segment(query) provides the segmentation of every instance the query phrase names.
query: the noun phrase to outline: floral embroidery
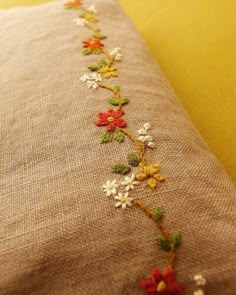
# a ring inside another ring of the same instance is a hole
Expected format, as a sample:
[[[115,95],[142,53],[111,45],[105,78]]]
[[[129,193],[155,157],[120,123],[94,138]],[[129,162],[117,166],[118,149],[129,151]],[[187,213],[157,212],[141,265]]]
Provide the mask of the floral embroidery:
[[[77,0],[73,0],[75,1],[70,1],[64,4],[66,8],[72,8],[76,9],[80,7],[82,5],[81,1]]]
[[[86,83],[89,89],[90,88],[97,89],[99,86],[100,85],[96,82],[101,82],[102,80],[102,76],[100,74],[94,73],[92,74],[84,74],[80,79],[80,81],[85,82],[86,82]]]
[[[148,179],[147,183],[149,187],[153,189],[157,187],[157,183],[165,180],[166,179],[157,172],[160,170],[160,165],[157,163],[150,165],[144,165],[142,162],[141,164],[140,162],[139,167],[142,172],[138,174],[136,174],[136,179],[140,181],[142,181]]]
[[[83,27],[87,25],[88,25],[88,21],[84,19],[78,18],[76,18],[72,20],[76,25]]]
[[[175,295],[182,294],[183,292],[183,288],[179,283],[175,282],[175,275],[174,270],[170,268],[165,270],[163,274],[161,274],[159,270],[157,268],[153,268],[151,274],[151,280],[142,280],[140,284],[144,291],[152,295],[157,295],[161,294],[166,295]]]
[[[104,46],[99,39],[94,39],[90,38],[90,39],[83,41],[83,47],[87,48],[92,49],[92,50],[97,48],[101,49]]]
[[[195,283],[196,281],[196,286],[205,286],[206,284],[206,279],[201,275],[203,274],[196,274],[194,277]]]
[[[116,68],[112,68],[106,65],[102,66],[98,71],[98,73],[104,74],[103,75],[105,78],[116,77],[118,76],[117,70]]]
[[[197,288],[193,293],[193,295],[203,295],[205,294],[203,288],[206,284],[206,280],[203,276],[202,274],[196,274],[194,277],[195,285],[196,283]]]
[[[114,108],[104,112],[98,112],[99,119],[95,122],[96,126],[102,127],[106,127],[104,132],[99,136],[99,142],[103,145],[114,141],[119,144],[129,139],[133,144],[133,149],[128,153],[126,162],[112,164],[111,172],[122,175],[128,174],[133,169],[139,169],[138,173],[132,173],[131,176],[126,176],[120,182],[116,180],[108,180],[103,186],[103,191],[107,197],[113,197],[115,201],[115,207],[125,209],[132,206],[140,209],[157,227],[161,234],[156,240],[157,244],[163,251],[168,253],[167,264],[167,269],[162,275],[156,267],[152,271],[152,279],[141,281],[141,288],[146,292],[153,295],[177,295],[183,293],[183,287],[175,281],[174,262],[175,262],[177,250],[181,243],[181,236],[178,231],[170,232],[163,222],[164,216],[161,208],[157,207],[152,211],[139,199],[134,195],[138,185],[145,181],[151,189],[157,188],[158,183],[164,181],[165,177],[160,174],[160,165],[156,163],[150,165],[146,158],[148,148],[155,148],[155,143],[153,137],[148,133],[151,128],[151,123],[145,123],[141,129],[139,129],[136,135],[127,128],[127,122],[121,117],[125,114],[123,108],[130,102],[130,98],[124,97],[120,86],[115,84],[105,84],[103,80],[113,79],[118,76],[118,70],[115,66],[115,62],[121,62],[123,58],[122,49],[118,46],[113,49],[107,50],[105,45],[101,40],[106,39],[106,35],[98,28],[93,25],[98,22],[96,6],[92,5],[87,8],[82,1],[76,0],[65,4],[65,8],[79,8],[83,13],[79,17],[72,19],[76,26],[84,27],[90,31],[91,35],[88,39],[83,41],[82,55],[88,55],[93,54],[103,56],[87,67],[90,73],[84,73],[80,79],[81,82],[86,83],[88,88],[95,89],[103,88],[112,94],[104,98]],[[198,277],[197,279],[198,285],[204,281]]]
[[[106,194],[107,197],[111,197],[109,196],[114,195],[117,193],[117,189],[119,185],[117,182],[117,180],[112,180],[114,181],[107,181],[106,184],[103,185],[103,190]]]
[[[125,186],[125,190],[127,191],[132,190],[135,188],[133,187],[139,184],[139,182],[137,181],[135,181],[135,174],[132,174],[131,177],[126,176],[124,181],[121,182],[122,185]]]
[[[122,111],[115,111],[111,109],[107,111],[109,112],[100,112],[98,115],[100,119],[97,122],[96,120],[96,125],[99,126],[107,126],[106,129],[108,131],[112,131],[117,127],[124,127],[126,126],[126,122],[122,119],[120,117],[125,113]]]
[[[117,207],[115,208],[122,207],[122,209],[126,209],[127,206],[131,207],[132,205],[133,198],[131,198],[129,197],[129,193],[127,192],[124,194],[120,193],[114,198],[118,201],[115,203],[115,207]]]

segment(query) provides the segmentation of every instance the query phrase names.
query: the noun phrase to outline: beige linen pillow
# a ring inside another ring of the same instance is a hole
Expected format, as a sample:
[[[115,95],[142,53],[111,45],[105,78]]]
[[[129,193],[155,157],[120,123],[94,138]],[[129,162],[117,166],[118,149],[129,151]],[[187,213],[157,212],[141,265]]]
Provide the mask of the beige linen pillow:
[[[115,178],[111,173],[111,163],[123,161],[132,147],[128,140],[121,144],[116,143],[100,145],[98,139],[102,130],[94,125],[98,112],[106,109],[108,95],[106,89],[90,90],[79,79],[86,71],[87,65],[94,62],[94,56],[81,56],[81,42],[88,38],[88,32],[73,25],[72,20],[79,13],[64,9],[61,2],[29,8],[18,8],[0,11],[0,38],[1,42],[0,65],[0,106],[1,129],[0,152],[1,219],[0,228],[0,263],[1,267],[0,294],[29,295],[34,294],[125,295],[144,294],[139,285],[139,281],[147,277],[152,267],[165,268],[166,257],[157,247],[155,239],[158,234],[156,226],[137,208],[122,210],[115,209],[113,200],[105,197],[101,187],[105,181]],[[136,194],[149,208],[162,207],[165,213],[165,221],[171,230],[180,229],[184,240],[178,251],[176,270],[178,280],[185,288],[187,294],[191,294],[195,288],[192,277],[197,273],[202,273],[207,280],[206,293],[210,295],[236,295],[235,277],[236,273],[235,252],[236,237],[235,214],[235,187],[199,135],[177,100],[175,95],[132,25],[115,0],[95,0],[100,13],[100,28],[110,37],[104,42],[110,50],[117,46],[123,47],[124,61],[118,65],[119,75],[115,83],[121,85],[123,93],[131,100],[126,109],[126,120],[130,129],[134,131],[142,127],[146,121],[152,124],[152,134],[156,141],[157,148],[148,154],[148,159],[162,164],[162,172],[168,179],[155,190],[148,190],[143,186],[137,187]]]

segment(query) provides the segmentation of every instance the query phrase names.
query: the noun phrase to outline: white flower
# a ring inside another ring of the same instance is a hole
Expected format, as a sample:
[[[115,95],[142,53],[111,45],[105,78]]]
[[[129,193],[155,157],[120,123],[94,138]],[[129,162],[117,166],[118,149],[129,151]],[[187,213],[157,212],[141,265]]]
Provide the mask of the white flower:
[[[206,280],[203,276],[202,274],[196,274],[194,277],[194,281],[195,281],[197,286],[205,286],[206,284]]]
[[[95,73],[91,73],[93,74],[84,74],[80,79],[80,81],[85,82],[86,82],[86,83],[88,87],[88,88],[92,88],[95,89],[99,87],[99,85],[100,84],[96,83],[102,81],[102,77],[101,74]]]
[[[95,6],[96,5],[91,5],[91,6],[86,9],[94,14],[97,14],[97,10]]]
[[[110,53],[111,56],[113,56],[115,61],[120,61],[122,60],[122,56],[123,56],[121,52],[121,48],[119,47],[117,47],[113,49]]]
[[[148,145],[148,148],[154,149],[155,147],[155,143],[151,141],[152,142],[148,142],[147,147]]]
[[[101,82],[102,80],[102,75],[97,73],[93,73],[91,74],[90,75],[90,79],[96,81],[97,82]]]
[[[147,130],[143,128],[142,128],[138,130],[138,134],[142,135],[146,135],[147,134]]]
[[[85,75],[81,76],[80,81],[85,82],[90,79],[90,76],[87,74],[83,74]]]
[[[118,201],[115,203],[115,207],[117,208],[121,206],[123,208],[121,209],[126,209],[127,206],[132,206],[132,204],[133,198],[131,198],[129,197],[129,193],[127,192],[124,194],[120,193],[114,198]]]
[[[73,19],[72,21],[77,25],[83,27],[88,24],[88,21],[85,19],[77,17],[78,18]]]
[[[150,135],[146,135],[148,136],[145,136],[145,141],[148,142],[153,141],[153,139]]]
[[[143,127],[143,128],[147,130],[151,129],[151,124],[149,123],[145,123]]]
[[[112,180],[114,181],[107,181],[106,184],[103,185],[103,190],[106,194],[107,198],[108,197],[112,195],[115,195],[117,191],[117,188],[119,185],[116,180]]]
[[[194,290],[193,295],[205,295],[204,291],[201,289],[199,289],[195,291]]]
[[[100,86],[94,81],[89,80],[87,81],[86,81],[88,88],[91,88],[96,89]]]
[[[113,49],[110,53],[110,55],[114,56],[115,55],[121,53],[121,48],[119,47],[117,47]]]
[[[145,141],[146,143],[146,139],[145,136],[140,136],[139,135],[138,140],[144,143]]]
[[[139,184],[139,182],[137,181],[135,181],[135,174],[132,174],[131,177],[126,176],[124,181],[121,182],[122,185],[126,186],[125,190],[128,191],[131,189],[132,191],[134,188],[134,186]]]

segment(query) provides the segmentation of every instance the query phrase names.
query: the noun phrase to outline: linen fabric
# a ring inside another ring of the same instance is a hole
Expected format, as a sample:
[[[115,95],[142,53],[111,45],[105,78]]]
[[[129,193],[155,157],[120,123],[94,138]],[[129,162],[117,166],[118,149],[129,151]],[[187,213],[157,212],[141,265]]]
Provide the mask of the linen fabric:
[[[86,67],[101,57],[95,55],[81,56],[82,41],[88,38],[90,33],[87,29],[76,27],[71,20],[78,15],[78,11],[65,10],[61,2],[28,8],[18,8],[0,11],[0,37],[1,43],[0,66],[0,114],[1,124],[0,157],[0,195],[1,199],[0,246],[0,295],[15,295],[48,294],[65,295],[69,294],[90,295],[96,294],[111,295],[143,295],[138,282],[148,277],[152,267],[165,268],[167,257],[158,247],[155,240],[159,233],[157,227],[136,207],[125,210],[114,208],[114,199],[105,197],[101,186],[108,180],[123,178],[111,173],[111,165],[118,162],[125,162],[128,153],[134,148],[127,138],[123,144],[115,143],[99,144],[98,137],[105,130],[95,126],[98,112],[109,109],[107,99],[112,95],[105,89],[91,90],[78,80],[87,71]],[[235,224],[235,187],[221,166],[197,132],[147,48],[116,1],[96,0],[100,21],[98,25],[108,37],[104,42],[109,51],[118,46],[122,47],[124,56],[123,62],[118,64],[119,77],[107,81],[121,86],[122,93],[131,100],[125,108],[125,119],[133,133],[147,122],[152,124],[151,132],[156,141],[157,148],[147,152],[148,163],[161,162],[161,172],[168,179],[155,190],[151,190],[143,183],[137,188],[133,197],[139,198],[150,208],[160,207],[164,209],[165,222],[172,231],[179,230],[183,237],[183,243],[178,251],[176,269],[177,279],[185,288],[187,294],[191,294],[195,288],[193,278],[196,273],[202,273],[207,279],[206,293],[210,295],[231,295],[236,293],[235,277],[236,273],[235,252],[236,235]]]

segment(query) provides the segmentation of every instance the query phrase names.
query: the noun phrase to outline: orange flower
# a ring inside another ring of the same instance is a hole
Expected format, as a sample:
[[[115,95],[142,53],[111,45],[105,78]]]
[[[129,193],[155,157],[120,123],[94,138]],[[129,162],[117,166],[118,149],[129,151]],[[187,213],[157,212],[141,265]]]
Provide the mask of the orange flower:
[[[77,8],[81,5],[82,5],[81,1],[79,0],[72,0],[74,1],[70,1],[64,4],[66,8]]]
[[[83,45],[84,43],[83,47],[91,49],[95,49],[97,48],[102,49],[103,45],[104,46],[99,39],[90,39],[83,41]]]

